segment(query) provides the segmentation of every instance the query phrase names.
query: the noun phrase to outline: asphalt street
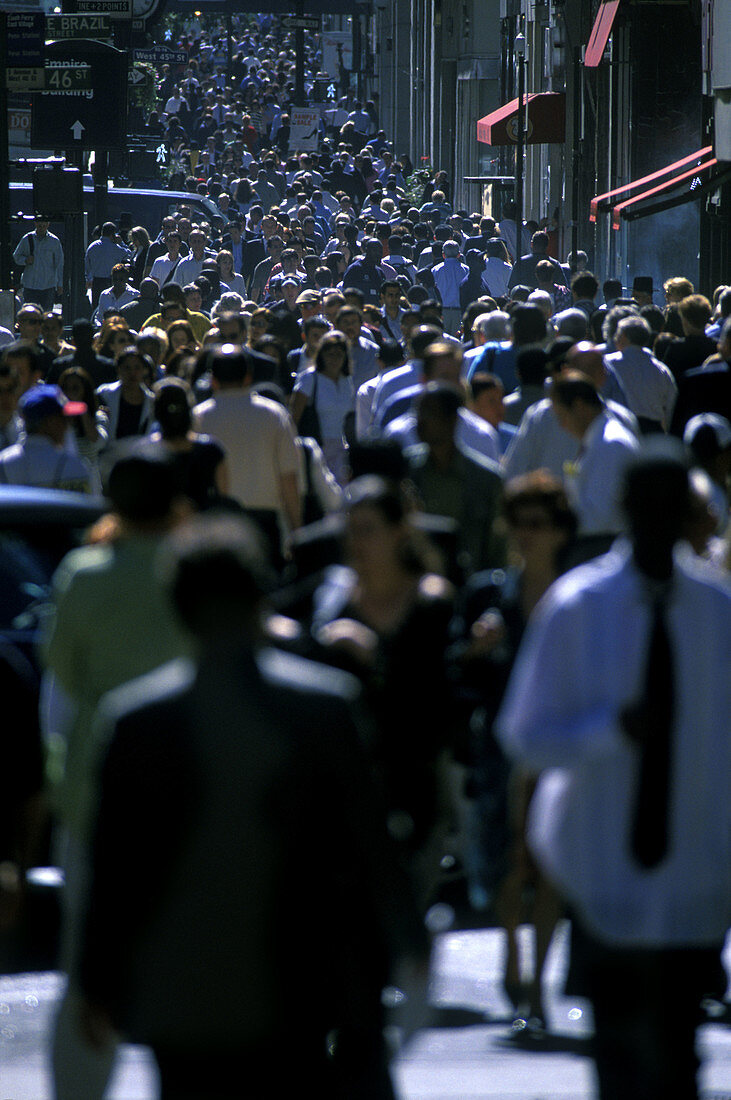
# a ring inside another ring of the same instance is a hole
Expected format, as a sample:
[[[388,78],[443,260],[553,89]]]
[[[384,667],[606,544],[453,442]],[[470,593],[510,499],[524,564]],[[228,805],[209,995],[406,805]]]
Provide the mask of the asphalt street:
[[[431,987],[433,1025],[418,1033],[394,1060],[393,1069],[399,1100],[559,1100],[595,1100],[593,1069],[585,1048],[591,1029],[591,1008],[581,999],[565,997],[562,993],[567,962],[566,929],[563,925],[555,937],[548,963],[547,997],[551,1035],[543,1043],[528,1045],[512,1033],[508,1002],[499,984],[504,946],[501,931],[491,929],[441,934],[436,941]],[[47,1040],[50,1020],[63,987],[63,979],[53,972],[0,978],[0,1100],[51,1100],[47,1058]],[[703,1100],[731,1100],[731,1026],[708,1024],[699,1029],[698,1038],[703,1059],[702,1090]],[[157,1085],[154,1061],[144,1047],[123,1046],[107,1100],[157,1100]],[[731,975],[731,936],[723,953],[727,972]]]

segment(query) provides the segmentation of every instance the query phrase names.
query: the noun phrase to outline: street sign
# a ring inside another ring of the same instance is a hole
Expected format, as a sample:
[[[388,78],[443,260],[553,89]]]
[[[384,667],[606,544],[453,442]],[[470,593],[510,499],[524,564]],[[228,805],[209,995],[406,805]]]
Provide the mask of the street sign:
[[[90,87],[72,86],[38,94],[33,97],[32,144],[38,148],[67,150],[86,149],[117,149],[127,147],[127,125],[128,61],[126,52],[97,41],[80,40],[69,42],[58,42],[47,45],[47,57],[60,65],[60,71],[88,66]]]
[[[284,29],[293,30],[298,28],[312,31],[316,31],[320,29],[321,22],[319,17],[305,16],[292,16],[288,15],[281,18],[281,23]]]
[[[74,0],[74,6],[79,14],[105,14],[115,20],[130,19],[132,15],[132,0]]]
[[[45,91],[51,93],[62,93],[75,89],[87,89],[92,87],[91,78],[91,67],[85,63],[70,63],[47,61],[45,72]]]
[[[111,39],[113,35],[109,14],[95,14],[93,15],[50,15],[46,17],[46,35],[49,40],[76,39],[83,39],[102,40]]]
[[[147,80],[147,76],[143,71],[136,69],[129,70],[128,83],[133,87],[143,83]]]
[[[7,89],[12,92],[23,92],[43,88],[44,82],[45,19],[43,13],[31,12],[7,12],[0,15],[5,21],[6,33],[5,80]]]
[[[6,62],[9,67],[23,68],[43,65],[45,30],[45,18],[43,13],[27,12],[10,12],[5,14],[7,34],[6,44]]]
[[[7,116],[8,122],[8,141],[11,146],[31,146],[31,112],[30,108],[8,108]]]
[[[6,86],[8,91],[18,93],[37,91],[42,91],[45,87],[45,70],[43,66],[28,68],[6,68]]]
[[[290,112],[290,125],[289,148],[291,153],[299,152],[314,151],[318,150],[320,112],[317,108],[299,107],[293,107]]]
[[[188,60],[188,53],[184,50],[175,50],[163,45],[156,45],[148,49],[135,49],[132,53],[132,58],[134,62],[146,62],[154,65],[171,64],[185,64]]]

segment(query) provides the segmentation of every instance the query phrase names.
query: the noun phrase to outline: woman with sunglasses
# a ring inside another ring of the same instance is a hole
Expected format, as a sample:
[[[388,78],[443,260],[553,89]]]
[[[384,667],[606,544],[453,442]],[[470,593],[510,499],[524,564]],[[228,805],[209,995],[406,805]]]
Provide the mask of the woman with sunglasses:
[[[548,472],[540,470],[515,478],[506,486],[503,513],[514,561],[508,570],[474,574],[463,591],[452,631],[457,639],[451,651],[454,674],[471,731],[473,811],[467,855],[468,877],[473,904],[479,909],[492,910],[507,933],[508,946],[504,981],[507,994],[515,1008],[515,1029],[541,1036],[546,1026],[542,992],[542,974],[552,935],[562,910],[557,894],[532,861],[525,840],[526,817],[537,776],[512,771],[491,732],[529,616],[546,591],[568,565],[568,556],[576,533],[577,521],[562,485]],[[531,979],[525,982],[517,928],[527,922],[535,927],[535,959]]]
[[[116,361],[122,350],[132,344],[132,340],[127,322],[116,316],[106,319],[102,324],[101,330],[95,339],[93,345],[97,355]]]

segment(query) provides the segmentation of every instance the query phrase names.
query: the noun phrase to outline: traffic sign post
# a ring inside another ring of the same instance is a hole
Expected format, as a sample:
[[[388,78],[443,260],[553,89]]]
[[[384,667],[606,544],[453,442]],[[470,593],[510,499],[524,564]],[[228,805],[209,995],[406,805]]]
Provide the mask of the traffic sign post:
[[[48,70],[60,72],[60,86],[34,96],[31,128],[33,145],[40,148],[71,150],[103,150],[125,148],[127,143],[127,110],[128,54],[102,42],[79,40],[72,42],[58,42],[47,45],[47,57],[51,65]],[[63,76],[78,71],[88,75],[81,77]]]

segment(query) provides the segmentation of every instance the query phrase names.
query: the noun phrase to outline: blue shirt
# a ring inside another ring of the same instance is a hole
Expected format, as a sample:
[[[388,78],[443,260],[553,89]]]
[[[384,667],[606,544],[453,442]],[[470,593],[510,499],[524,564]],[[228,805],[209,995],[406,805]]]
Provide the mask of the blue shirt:
[[[124,246],[116,243],[109,238],[103,237],[91,243],[85,253],[85,275],[88,282],[96,278],[110,278],[112,267],[120,263],[125,263],[133,257],[131,251]]]

